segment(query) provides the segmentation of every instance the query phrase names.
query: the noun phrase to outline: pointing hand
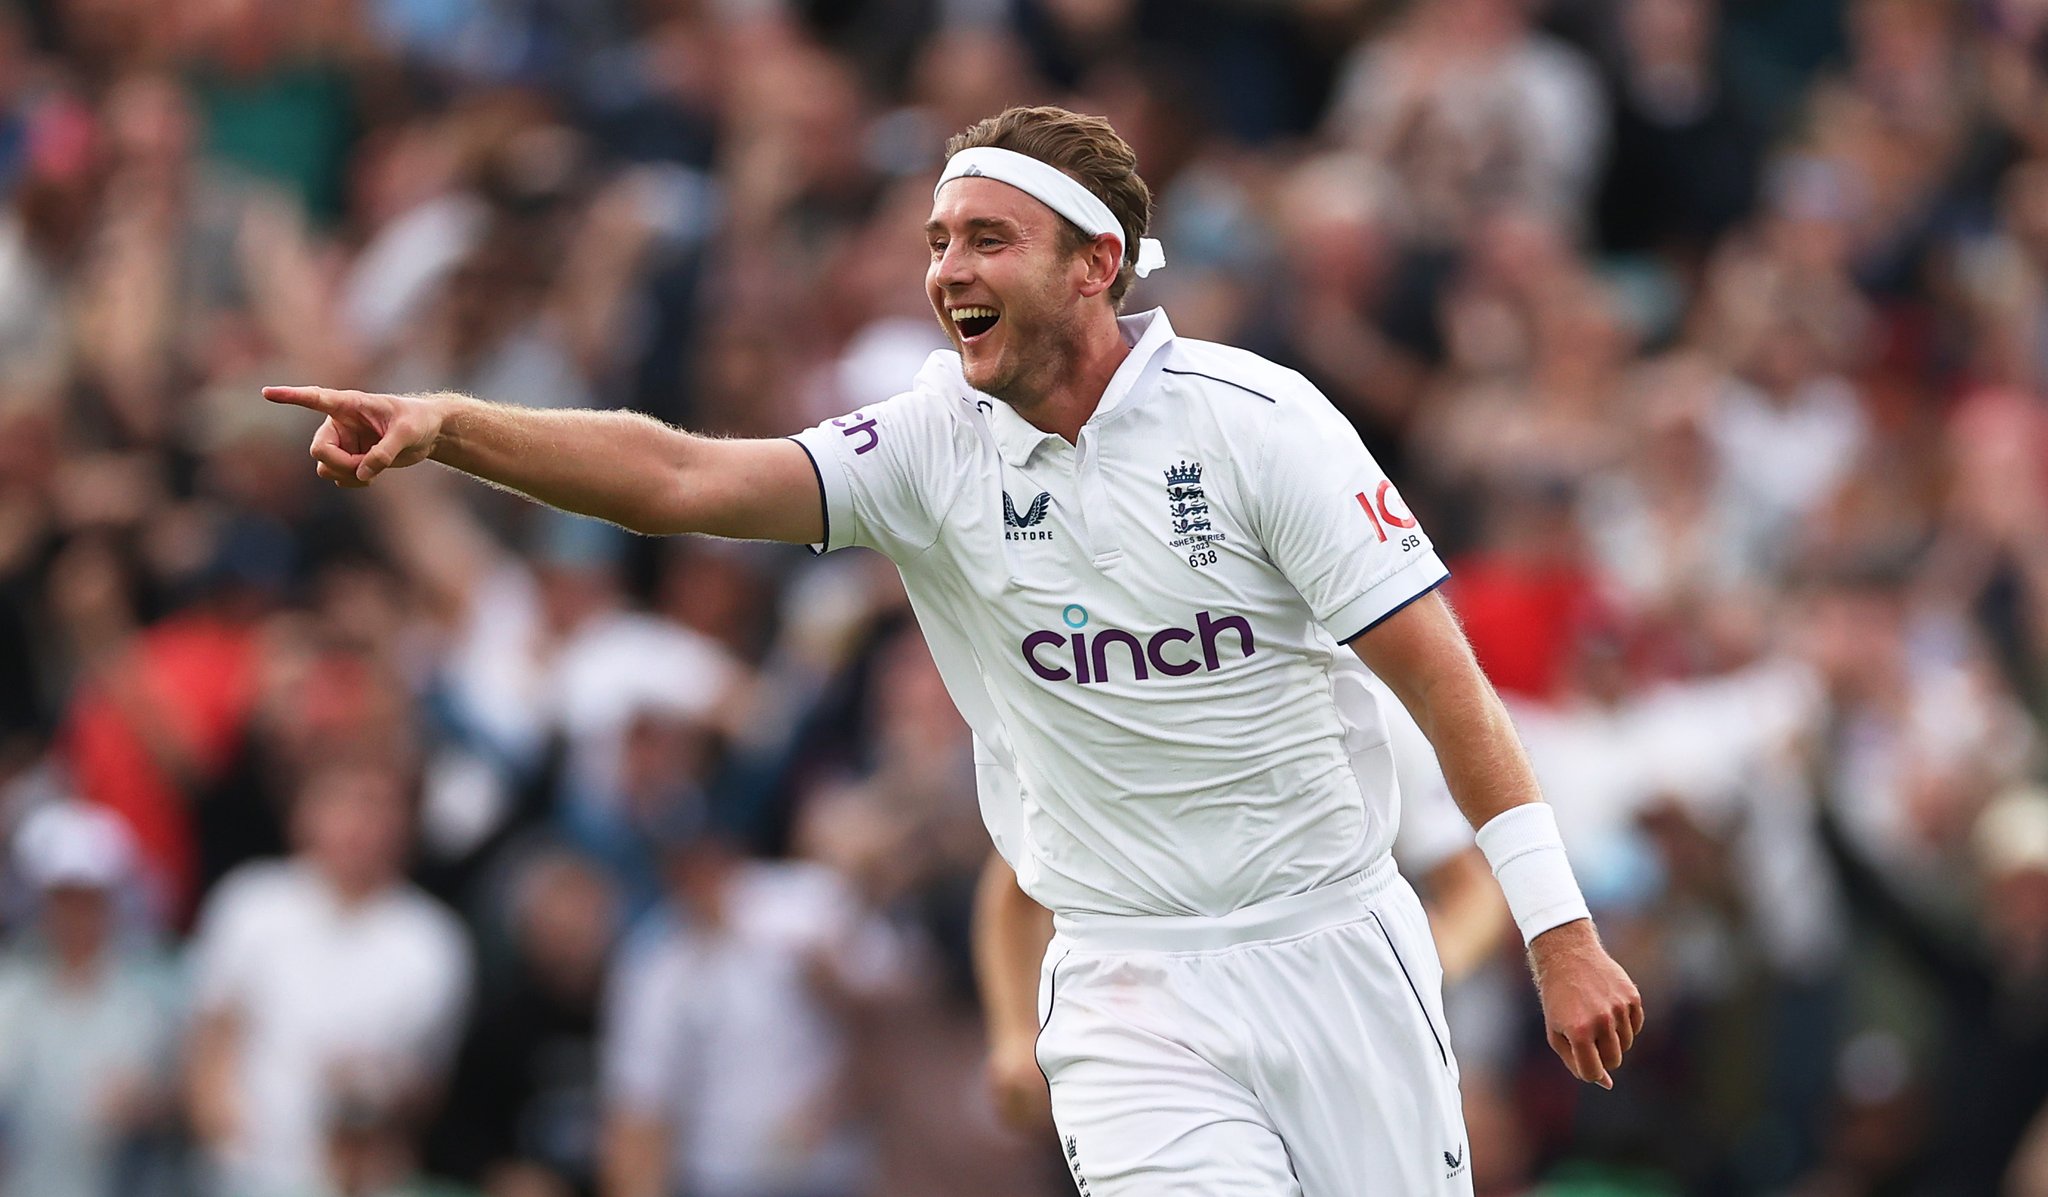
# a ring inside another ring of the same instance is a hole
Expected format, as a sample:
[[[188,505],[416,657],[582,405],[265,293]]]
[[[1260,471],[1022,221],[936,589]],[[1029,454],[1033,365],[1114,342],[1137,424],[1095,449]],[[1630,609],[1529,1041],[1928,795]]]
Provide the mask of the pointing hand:
[[[344,488],[366,487],[383,469],[413,465],[430,457],[441,430],[441,409],[434,396],[401,396],[294,386],[264,387],[263,397],[272,402],[301,406],[325,415],[309,449],[319,476]]]

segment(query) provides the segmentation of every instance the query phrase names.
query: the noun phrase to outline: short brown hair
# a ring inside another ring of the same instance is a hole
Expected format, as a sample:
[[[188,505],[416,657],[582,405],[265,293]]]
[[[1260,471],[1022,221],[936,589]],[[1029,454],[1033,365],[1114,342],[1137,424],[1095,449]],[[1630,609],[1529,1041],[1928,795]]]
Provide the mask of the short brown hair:
[[[1014,107],[981,121],[949,139],[945,151],[947,159],[965,149],[985,147],[1002,148],[1043,161],[1072,176],[1105,203],[1123,230],[1124,262],[1108,293],[1113,306],[1119,307],[1134,279],[1139,240],[1149,229],[1152,193],[1137,173],[1135,152],[1104,118],[1076,113],[1056,106]],[[1089,236],[1066,220],[1060,221],[1072,249],[1078,251],[1091,242]]]

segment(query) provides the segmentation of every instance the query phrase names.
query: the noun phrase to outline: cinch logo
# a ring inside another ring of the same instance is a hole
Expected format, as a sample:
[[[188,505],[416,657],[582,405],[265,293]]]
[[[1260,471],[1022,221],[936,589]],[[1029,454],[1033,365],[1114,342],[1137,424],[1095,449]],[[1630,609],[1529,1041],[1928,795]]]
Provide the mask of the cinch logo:
[[[865,441],[856,445],[854,451],[856,455],[863,455],[873,450],[879,442],[876,418],[864,416],[864,412],[856,411],[846,416],[833,419],[829,423],[841,429],[843,437],[852,438],[866,437]]]
[[[1197,613],[1194,629],[1170,627],[1154,632],[1141,641],[1138,635],[1115,627],[1086,632],[1090,614],[1077,603],[1063,608],[1061,618],[1070,633],[1039,629],[1025,636],[1020,647],[1025,662],[1036,676],[1050,682],[1075,681],[1083,685],[1109,680],[1112,646],[1120,647],[1130,674],[1138,681],[1148,680],[1153,671],[1168,676],[1183,676],[1201,670],[1215,671],[1223,666],[1219,643],[1225,632],[1234,632],[1241,657],[1248,658],[1256,652],[1252,627],[1242,615],[1217,618],[1207,611]]]

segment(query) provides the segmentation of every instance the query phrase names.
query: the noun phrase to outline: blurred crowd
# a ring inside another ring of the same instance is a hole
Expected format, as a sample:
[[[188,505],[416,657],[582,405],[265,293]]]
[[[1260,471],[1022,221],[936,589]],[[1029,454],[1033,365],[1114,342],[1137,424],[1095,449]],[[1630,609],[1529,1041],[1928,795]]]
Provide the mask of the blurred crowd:
[[[984,839],[969,747],[887,563],[862,553],[631,537],[423,467],[343,495],[312,477],[307,414],[259,401],[265,381],[467,391],[514,404],[635,408],[711,434],[780,435],[895,393],[943,338],[923,299],[921,230],[944,136],[1013,103],[1051,101],[1106,115],[1137,148],[1171,266],[1136,286],[1129,310],[1165,305],[1182,335],[1236,342],[1305,372],[1356,425],[1452,562],[1451,598],[1522,729],[1608,940],[1643,988],[1650,1024],[1612,1094],[1576,1086],[1549,1055],[1516,944],[1504,944],[1450,993],[1480,1194],[2048,1194],[2048,260],[2048,5],[2021,0],[14,0],[0,10],[0,1193],[30,1197],[1042,1197],[1068,1189],[1051,1135],[1001,1126],[986,1092],[966,929]]]

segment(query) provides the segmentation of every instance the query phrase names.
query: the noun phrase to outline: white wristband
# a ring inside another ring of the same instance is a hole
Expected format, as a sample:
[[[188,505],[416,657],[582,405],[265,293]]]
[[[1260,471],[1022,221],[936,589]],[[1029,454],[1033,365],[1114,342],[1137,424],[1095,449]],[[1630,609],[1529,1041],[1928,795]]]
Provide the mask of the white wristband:
[[[1552,808],[1541,801],[1516,806],[1492,818],[1477,833],[1477,841],[1503,891],[1525,944],[1544,932],[1569,922],[1589,917],[1589,911],[1571,869]]]

